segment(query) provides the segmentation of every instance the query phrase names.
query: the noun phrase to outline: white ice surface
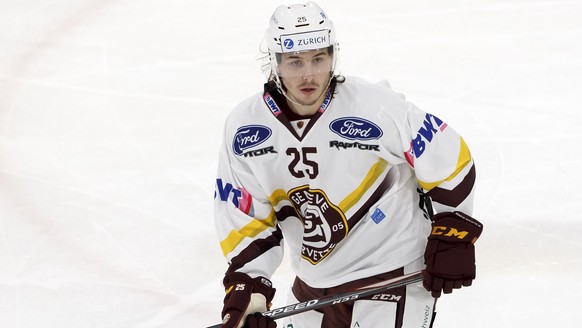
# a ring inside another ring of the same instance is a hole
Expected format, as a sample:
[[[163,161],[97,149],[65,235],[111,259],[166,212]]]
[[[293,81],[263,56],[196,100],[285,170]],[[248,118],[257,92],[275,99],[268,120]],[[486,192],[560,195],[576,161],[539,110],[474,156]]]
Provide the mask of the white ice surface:
[[[257,60],[260,40],[277,1],[84,0],[1,0],[0,5],[0,327],[21,328],[104,328],[205,327],[218,322],[223,293],[220,281],[226,267],[213,229],[212,206],[217,149],[225,116],[236,103],[260,90],[264,79]],[[473,286],[441,298],[436,327],[581,327],[580,300],[582,293],[581,153],[582,95],[582,1],[538,0],[413,0],[375,1],[319,0],[335,22],[341,44],[341,72],[375,81],[387,77],[395,89],[424,109],[443,117],[465,137],[476,159],[479,179],[475,216],[486,225],[478,245],[478,278]],[[274,306],[283,306],[292,274],[285,263],[273,279],[279,290]]]

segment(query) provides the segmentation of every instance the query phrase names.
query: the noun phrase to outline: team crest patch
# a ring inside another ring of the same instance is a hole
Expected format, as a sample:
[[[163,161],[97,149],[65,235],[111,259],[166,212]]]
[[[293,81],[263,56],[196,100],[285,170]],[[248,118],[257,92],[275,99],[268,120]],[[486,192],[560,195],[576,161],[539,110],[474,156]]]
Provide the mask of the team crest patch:
[[[340,241],[341,241],[348,235],[348,225],[344,213],[335,205],[331,203],[326,195],[322,190],[316,189],[311,189],[307,186],[302,186],[289,191],[288,196],[304,226],[304,233],[302,249],[302,257],[314,265],[316,265],[331,253]]]

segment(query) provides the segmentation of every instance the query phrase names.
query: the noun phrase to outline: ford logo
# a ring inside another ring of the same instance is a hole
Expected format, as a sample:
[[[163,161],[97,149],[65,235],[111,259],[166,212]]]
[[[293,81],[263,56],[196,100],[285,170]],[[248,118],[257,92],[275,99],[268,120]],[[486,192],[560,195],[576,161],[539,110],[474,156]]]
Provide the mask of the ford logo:
[[[232,147],[235,154],[242,155],[244,150],[251,148],[264,142],[270,137],[272,133],[271,129],[267,127],[259,125],[247,125],[239,128],[235,134]]]
[[[331,122],[329,126],[332,131],[342,137],[351,140],[368,140],[379,139],[383,134],[382,130],[377,125],[370,121],[361,118],[353,117],[342,117],[344,118],[339,118]]]

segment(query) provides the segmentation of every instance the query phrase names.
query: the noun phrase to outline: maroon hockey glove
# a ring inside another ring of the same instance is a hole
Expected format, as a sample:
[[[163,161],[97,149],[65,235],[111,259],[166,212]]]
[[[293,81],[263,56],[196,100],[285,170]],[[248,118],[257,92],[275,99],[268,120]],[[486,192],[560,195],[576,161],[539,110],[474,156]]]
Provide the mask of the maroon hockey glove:
[[[257,312],[257,313],[250,315],[247,316],[246,322],[244,328],[276,328],[277,325],[275,321],[269,317],[262,316],[261,314]]]
[[[444,212],[437,214],[433,217],[432,229],[424,255],[426,267],[424,273],[423,286],[436,298],[441,297],[441,291],[447,294],[463,286],[470,286],[476,275],[475,256],[474,244],[480,235],[483,228],[481,223],[469,216],[461,212]]]
[[[223,320],[222,327],[227,328],[238,328],[242,327],[246,316],[253,313],[266,311],[269,307],[276,291],[269,280],[263,277],[252,278],[246,274],[235,272],[225,276],[223,283],[225,287],[226,291],[222,313]],[[260,320],[255,320],[251,323],[256,326],[248,326],[253,328],[264,327],[259,325],[262,321]],[[272,326],[264,326],[267,328]]]

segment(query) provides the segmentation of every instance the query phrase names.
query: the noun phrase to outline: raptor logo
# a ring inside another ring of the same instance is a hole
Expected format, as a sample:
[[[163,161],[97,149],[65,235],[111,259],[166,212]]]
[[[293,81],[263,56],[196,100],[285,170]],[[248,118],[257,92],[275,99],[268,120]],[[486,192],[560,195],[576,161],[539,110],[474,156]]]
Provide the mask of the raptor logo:
[[[302,251],[302,257],[314,265],[318,263],[330,254],[341,240],[342,240],[348,235],[348,225],[344,213],[335,205],[330,202],[325,194],[322,190],[314,189],[310,189],[308,185],[289,190],[288,196],[303,223],[304,229]]]

